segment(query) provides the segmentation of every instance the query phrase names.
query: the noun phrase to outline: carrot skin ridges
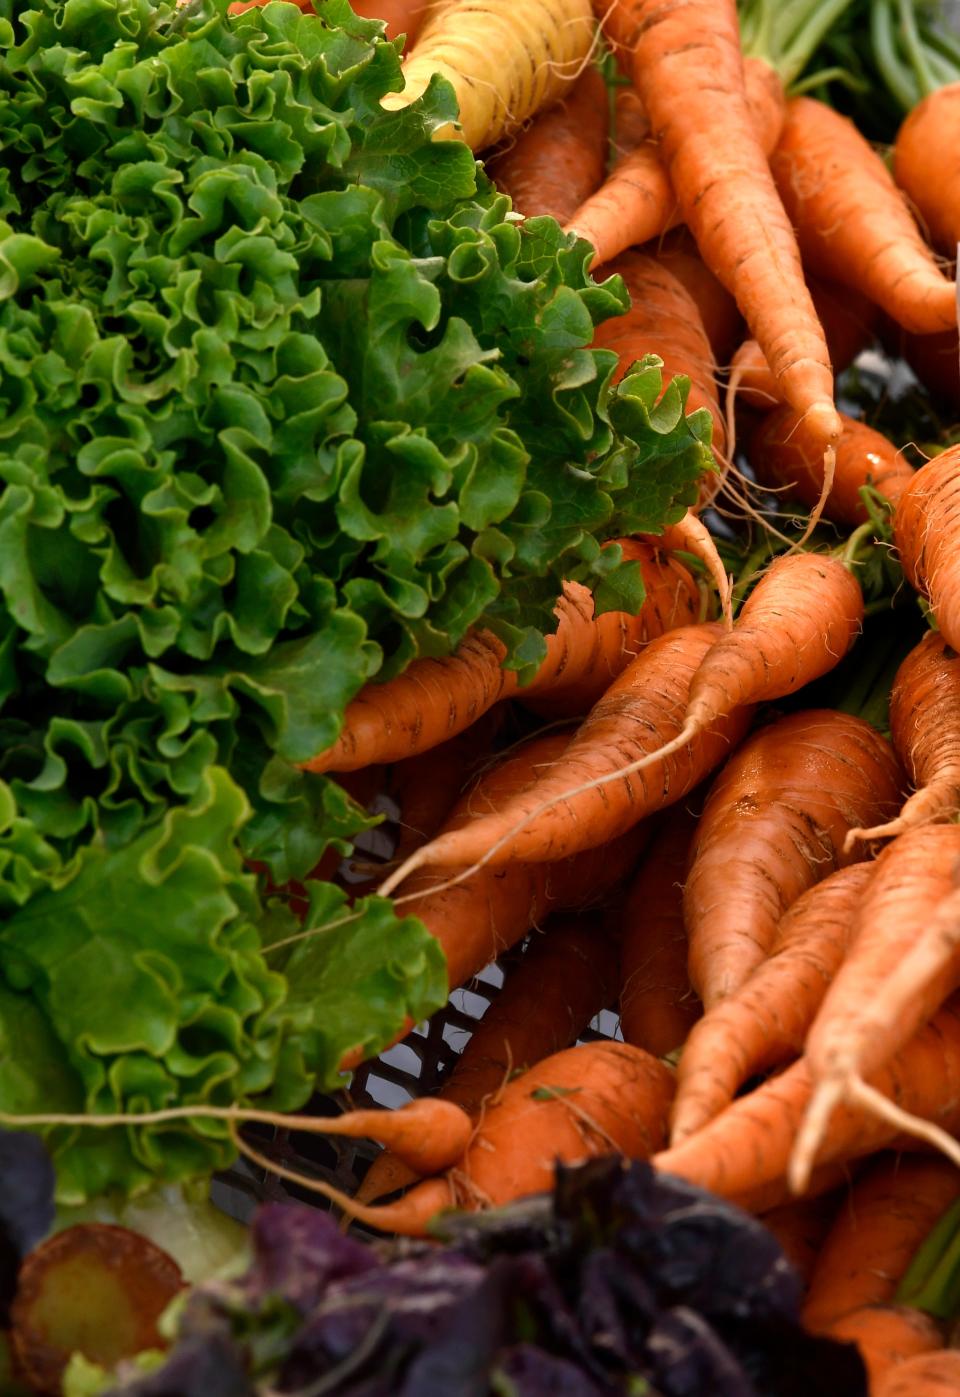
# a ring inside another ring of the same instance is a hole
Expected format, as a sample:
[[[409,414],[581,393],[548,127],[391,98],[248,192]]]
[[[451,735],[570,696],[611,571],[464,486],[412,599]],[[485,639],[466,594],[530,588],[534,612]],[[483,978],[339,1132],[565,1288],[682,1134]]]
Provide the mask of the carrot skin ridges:
[[[894,179],[907,195],[929,230],[933,242],[951,259],[955,257],[960,234],[960,81],[945,86],[926,96],[916,105],[903,122],[894,145]]]
[[[510,196],[514,209],[527,217],[549,215],[564,223],[583,200],[595,190],[603,179],[607,146],[608,116],[607,88],[600,70],[591,64],[569,92],[557,105],[539,114],[531,125],[517,136],[513,145],[486,162],[486,170],[499,189]]]
[[[874,1397],[955,1397],[960,1388],[960,1353],[955,1348],[918,1353],[897,1363],[873,1386]]]
[[[867,425],[841,413],[843,432],[837,445],[834,481],[824,507],[824,517],[838,523],[853,525],[865,522],[869,516],[860,493],[861,486],[871,485],[894,504],[913,478],[914,471],[903,455],[887,438]],[[761,483],[779,488],[788,487],[791,494],[808,506],[815,505],[820,496],[824,477],[823,458],[815,441],[811,441],[804,422],[791,408],[784,406],[770,413],[761,420],[750,437],[748,449],[749,460]]]
[[[828,986],[841,963],[850,942],[856,907],[873,873],[872,865],[860,863],[839,870],[801,895],[781,919],[770,954],[737,991],[719,1002],[693,1027],[683,1049],[677,1069],[677,1091],[672,1114],[671,1143],[675,1145],[696,1132],[730,1104],[740,1086],[752,1075],[801,1054],[805,1037]]]
[[[690,943],[690,977],[707,1010],[740,987],[771,950],[781,916],[805,890],[855,858],[842,852],[847,829],[864,824],[863,811],[878,815],[898,809],[902,776],[891,746],[866,721],[840,712],[813,710],[793,714],[756,733],[732,756],[711,789],[696,836],[684,896],[685,915]]]
[[[657,1167],[731,1199],[785,1178],[790,1153],[813,1087],[807,1066],[801,1059],[750,1093],[737,1099],[719,1116],[680,1145],[653,1158]],[[872,1080],[872,1085],[906,1110],[953,1131],[960,1125],[960,1000],[955,995]],[[861,1158],[900,1140],[893,1126],[861,1109],[844,1104],[835,1111],[821,1158],[827,1164]]]
[[[866,1366],[871,1397],[884,1390],[884,1383],[897,1373],[902,1365],[917,1356],[931,1356],[943,1347],[944,1336],[937,1322],[924,1312],[906,1306],[892,1305],[863,1306],[844,1315],[822,1331],[825,1335],[841,1341],[856,1343]]]
[[[900,498],[894,518],[894,537],[904,571],[910,584],[930,602],[940,632],[953,650],[960,651],[960,446],[954,446],[932,459],[917,471],[912,482]]]
[[[817,1332],[852,1310],[871,1305],[891,1303],[900,1282],[915,1253],[940,1217],[960,1195],[960,1171],[943,1157],[884,1153],[868,1166],[851,1187],[824,1242],[810,1282],[802,1316],[805,1326]]]
[[[697,819],[681,804],[673,808],[651,844],[630,887],[621,916],[622,932],[620,1010],[620,1027],[625,1041],[661,1057],[679,1047],[703,1010],[690,986],[687,970],[688,947],[683,919],[682,890],[689,847]]]
[[[578,583],[567,583],[556,610],[559,620],[557,632],[546,639],[547,655],[532,682],[519,691],[515,672],[501,668],[506,649],[489,631],[469,634],[454,654],[441,660],[417,659],[401,674],[383,684],[368,683],[346,708],[343,728],[335,743],[302,766],[309,771],[353,771],[376,761],[396,761],[424,752],[468,728],[497,702],[520,692],[526,697],[577,689],[577,701],[590,706],[651,638],[696,619],[700,598],[693,579],[684,567],[652,545],[617,539],[625,559],[638,561],[645,585],[645,600],[636,616],[613,611],[595,619],[591,595]]]
[[[805,264],[816,273],[850,284],[867,295],[907,329],[924,335],[950,329],[956,322],[955,287],[938,269],[883,161],[850,121],[814,98],[799,97],[788,103],[786,123],[770,163],[786,208],[796,229]]]

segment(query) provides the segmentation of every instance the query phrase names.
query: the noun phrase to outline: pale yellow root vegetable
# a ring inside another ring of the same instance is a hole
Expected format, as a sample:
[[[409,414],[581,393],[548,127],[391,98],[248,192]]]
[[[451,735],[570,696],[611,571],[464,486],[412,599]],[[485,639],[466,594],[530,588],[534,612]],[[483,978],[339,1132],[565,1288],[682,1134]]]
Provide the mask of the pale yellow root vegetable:
[[[453,84],[460,110],[459,130],[448,124],[435,132],[435,138],[462,138],[474,151],[486,148],[520,128],[539,111],[561,99],[583,71],[595,43],[596,25],[590,0],[451,0],[436,7],[425,20],[415,46],[403,64],[406,89],[383,98],[382,105],[391,111],[409,105],[423,94],[435,72]]]

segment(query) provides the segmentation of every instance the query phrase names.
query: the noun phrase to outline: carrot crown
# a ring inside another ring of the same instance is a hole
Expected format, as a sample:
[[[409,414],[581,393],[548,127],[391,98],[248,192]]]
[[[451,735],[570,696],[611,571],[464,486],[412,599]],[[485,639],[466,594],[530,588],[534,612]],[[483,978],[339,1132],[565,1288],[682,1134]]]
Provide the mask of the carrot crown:
[[[871,11],[871,45],[875,63],[890,93],[906,113],[912,110],[922,99],[946,84],[960,81],[960,39],[938,27],[935,21],[925,16],[914,0],[873,0]]]
[[[851,6],[852,0],[741,0],[739,7],[742,50],[744,54],[764,60],[778,73],[785,89],[793,89],[822,42]],[[820,81],[823,75],[817,75],[809,81]]]

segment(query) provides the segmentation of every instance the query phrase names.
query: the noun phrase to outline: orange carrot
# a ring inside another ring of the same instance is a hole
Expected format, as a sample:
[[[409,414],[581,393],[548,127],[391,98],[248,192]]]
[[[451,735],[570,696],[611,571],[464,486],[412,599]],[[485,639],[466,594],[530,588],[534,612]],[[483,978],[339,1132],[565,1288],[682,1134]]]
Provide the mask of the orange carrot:
[[[914,471],[900,451],[885,437],[865,424],[841,413],[843,433],[837,446],[834,481],[823,508],[824,517],[842,524],[856,525],[865,522],[869,516],[860,492],[862,486],[872,486],[894,504],[913,477]],[[766,485],[785,487],[804,504],[813,505],[819,500],[823,486],[823,460],[815,442],[810,442],[804,421],[789,407],[781,407],[761,420],[749,439],[748,456],[759,480]]]
[[[368,684],[347,707],[342,733],[331,747],[303,765],[310,771],[355,770],[375,761],[396,760],[423,752],[466,729],[495,703],[517,692],[516,671],[502,669],[505,647],[489,631],[469,635],[453,655],[442,660],[417,659],[402,674],[382,684]],[[647,595],[637,616],[611,612],[594,619],[592,595],[578,583],[567,584],[556,610],[559,620],[557,634],[547,637],[547,655],[533,681],[522,690],[525,697],[575,687],[594,702],[648,640],[696,617],[700,606],[694,582],[687,571],[651,546],[618,539],[625,558],[639,562]]]
[[[792,1145],[813,1088],[807,1065],[802,1059],[745,1096],[740,1097],[709,1124],[679,1145],[656,1156],[653,1162],[658,1167],[728,1198],[737,1198],[762,1185],[785,1179]],[[960,1127],[960,998],[954,996],[872,1080],[874,1088],[898,1101],[904,1110],[954,1131]],[[820,1158],[827,1164],[862,1158],[888,1146],[898,1146],[902,1138],[895,1126],[855,1106],[843,1105],[834,1113]]]
[[[657,541],[670,552],[686,552],[699,560],[714,584],[726,628],[732,628],[732,580],[728,575],[711,534],[699,518],[695,509],[691,508],[676,523],[666,526],[656,539],[650,538],[650,542]],[[722,472],[718,475],[701,482],[700,499],[702,504],[713,492],[715,487],[709,482],[722,480]]]
[[[691,683],[688,707],[681,730],[659,751],[648,755],[647,762],[658,761],[682,749],[693,738],[741,706],[786,697],[832,669],[849,650],[860,631],[863,615],[863,599],[860,586],[847,566],[838,559],[800,552],[776,558],[767,568],[745,604],[735,626],[707,653]]]
[[[823,1332],[836,1340],[856,1343],[866,1366],[871,1394],[876,1394],[896,1373],[901,1365],[918,1355],[928,1356],[943,1348],[944,1336],[936,1321],[921,1311],[898,1305],[864,1306],[843,1316]]]
[[[716,364],[696,303],[679,280],[658,259],[630,250],[608,264],[604,272],[621,274],[632,299],[628,313],[603,322],[595,331],[594,346],[616,351],[620,362],[613,381],[619,381],[635,361],[650,353],[657,353],[664,362],[664,388],[679,373],[690,378],[687,412],[706,407],[714,421],[713,446],[722,458],[725,444],[725,426],[719,404],[716,382]]]
[[[877,1071],[960,984],[960,957],[956,953],[957,938],[945,936],[936,915],[939,906],[955,892],[960,870],[960,826],[927,825],[906,832],[882,852],[858,910],[853,942],[823,1001],[806,1041],[805,1058],[816,1090],[795,1150],[791,1176],[800,1181],[814,1157],[834,1104],[843,1098],[850,1079],[861,1080]]]
[[[841,712],[811,710],[790,715],[759,731],[736,752],[713,784],[695,839],[684,901],[690,948],[690,977],[707,1010],[740,987],[771,950],[781,916],[801,894],[837,868],[855,859],[843,852],[844,835],[851,826],[863,824],[862,812],[869,810],[879,815],[897,807],[901,776],[891,745],[864,720]]]
[[[955,1348],[915,1353],[912,1357],[902,1359],[876,1382],[873,1389],[874,1397],[955,1397],[960,1389],[960,1353]]]
[[[621,961],[620,1022],[624,1040],[657,1056],[664,1056],[682,1045],[702,1010],[690,986],[687,971],[687,940],[683,922],[682,891],[688,851],[697,820],[683,805],[674,806],[659,834],[655,837],[633,881],[622,912],[623,939]]]
[[[951,259],[955,258],[960,237],[960,82],[946,85],[927,95],[913,109],[902,124],[894,146],[894,178],[919,212],[934,242]]]
[[[840,1202],[840,1191],[834,1189],[817,1197],[805,1198],[785,1203],[760,1215],[760,1220],[776,1239],[790,1262],[808,1285],[817,1265],[819,1254],[834,1222]]]
[[[825,452],[840,436],[840,427],[833,401],[833,383],[826,344],[806,286],[794,233],[776,190],[746,100],[735,0],[620,0],[611,10],[605,27],[613,40],[632,52],[632,78],[649,115],[683,215],[708,266],[733,295],[762,348],[789,403],[807,417]],[[705,87],[712,93],[709,104],[701,100]]]
[[[873,302],[850,287],[842,287],[830,281],[807,277],[814,306],[823,329],[834,374],[838,375],[852,363],[862,349],[874,338],[881,315]],[[737,401],[743,406],[765,413],[785,401],[771,370],[755,339],[745,340],[734,355],[731,364],[731,387],[736,386]]]
[[[893,838],[914,827],[931,821],[951,819],[960,811],[960,659],[938,632],[929,632],[900,664],[891,692],[889,714],[892,740],[914,790],[894,821],[869,829],[853,829],[848,835],[848,841]]]
[[[384,896],[416,867],[481,867],[519,861],[551,862],[566,858],[576,851],[600,846],[654,812],[680,800],[714,768],[742,736],[749,722],[750,710],[737,710],[697,736],[684,750],[635,778],[629,774],[635,757],[677,730],[693,673],[722,630],[716,622],[675,631],[651,643],[613,684],[592,710],[559,758],[514,799],[498,806],[496,813],[435,839],[418,851],[380,888]]]
[[[912,483],[900,498],[894,519],[894,535],[902,566],[910,584],[930,601],[940,632],[954,651],[960,651],[960,446],[954,446],[928,462],[916,472]]]
[[[563,223],[601,183],[605,170],[608,124],[607,88],[600,70],[590,65],[562,102],[538,115],[527,129],[521,132],[510,147],[486,162],[486,171],[500,190],[510,196],[515,210],[526,216],[550,215]]]
[[[733,298],[704,263],[687,228],[679,228],[662,239],[648,244],[641,251],[655,257],[685,288],[696,304],[716,361],[720,364],[726,364],[739,340],[742,329],[742,319]]]
[[[617,944],[595,916],[581,914],[549,923],[544,934],[537,934],[520,962],[509,971],[504,985],[475,1029],[435,1099],[453,1103],[475,1119],[488,1100],[496,1098],[511,1077],[572,1044],[594,1016],[612,1001],[616,984]],[[362,1203],[404,1186],[416,1177],[416,1171],[405,1166],[394,1150],[386,1149],[373,1163],[356,1195]]]
[[[788,103],[786,122],[770,164],[786,209],[795,225],[804,261],[814,272],[854,286],[876,302],[909,331],[924,334],[946,330],[956,325],[956,287],[941,273],[882,160],[851,122],[821,102],[801,96]]]
[[[733,1099],[738,1088],[754,1074],[790,1060],[802,1052],[806,1034],[849,945],[856,909],[873,872],[873,865],[861,862],[839,870],[802,894],[781,919],[771,951],[739,989],[715,1005],[692,1030],[679,1061],[676,1096],[672,1118],[671,1144],[678,1144],[720,1113]]]
[[[848,1312],[869,1305],[884,1305],[892,1302],[898,1286],[914,1254],[940,1217],[960,1195],[960,1171],[943,1158],[879,1154],[852,1186],[824,1243],[811,1279],[803,1313],[804,1325],[818,1332]]]
[[[314,1183],[316,1190],[340,1203],[350,1216],[366,1224],[403,1235],[424,1235],[431,1219],[445,1207],[457,1206],[475,1211],[552,1188],[556,1161],[575,1163],[613,1151],[632,1159],[648,1158],[664,1139],[666,1116],[674,1080],[669,1069],[648,1054],[622,1043],[604,1041],[580,1045],[551,1056],[505,1087],[497,1100],[488,1105],[470,1145],[456,1166],[444,1177],[425,1180],[399,1201],[377,1207],[360,1206],[328,1186]]]
[[[680,222],[683,215],[660,150],[651,134],[643,102],[637,96],[624,102],[624,117],[618,100],[616,147],[620,155],[605,183],[572,214],[565,229],[587,239],[597,249],[593,266],[598,266],[631,247],[650,241]],[[779,78],[766,62],[751,58],[744,63],[743,77],[754,134],[765,155],[770,155],[777,142],[785,114],[785,98]],[[618,35],[629,44],[628,29],[615,13],[606,15],[608,7],[604,6],[606,36],[617,45]],[[624,51],[622,58],[631,59],[632,55]]]

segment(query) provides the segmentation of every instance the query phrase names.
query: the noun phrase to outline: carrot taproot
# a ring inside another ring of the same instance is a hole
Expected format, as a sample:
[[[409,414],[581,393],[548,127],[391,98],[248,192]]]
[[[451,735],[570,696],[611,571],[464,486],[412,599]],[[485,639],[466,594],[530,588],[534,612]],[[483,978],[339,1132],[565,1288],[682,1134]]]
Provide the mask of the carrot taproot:
[[[902,1359],[874,1383],[873,1397],[955,1397],[960,1390],[960,1353],[954,1348],[941,1348],[933,1351],[922,1351]]]
[[[593,1017],[611,1002],[616,988],[617,941],[596,915],[551,919],[543,933],[537,933],[519,963],[508,971],[505,983],[475,1028],[435,1099],[454,1103],[474,1119],[514,1075],[572,1044]],[[365,1203],[410,1183],[418,1174],[394,1151],[387,1149],[375,1159],[355,1196]]]
[[[860,492],[862,487],[871,486],[894,504],[913,477],[914,471],[902,453],[887,438],[864,423],[841,412],[843,431],[837,446],[834,479],[823,509],[824,517],[838,523],[856,525],[865,522],[869,516]],[[791,408],[784,406],[764,416],[751,434],[747,455],[759,481],[767,485],[786,488],[804,504],[813,505],[819,500],[823,487],[823,459],[816,443],[810,441],[805,422]]]
[[[835,282],[810,276],[808,283],[815,310],[823,329],[834,374],[839,375],[875,337],[880,319],[879,308],[865,296],[848,286],[840,286]],[[761,412],[768,412],[784,401],[782,392],[756,340],[748,339],[735,352],[731,361],[731,387],[735,389],[737,401],[740,405]]]
[[[468,1147],[473,1134],[473,1123],[470,1116],[455,1103],[426,1095],[393,1109],[355,1109],[317,1121],[315,1128],[318,1133],[353,1138],[370,1138],[388,1146],[402,1161],[419,1174],[439,1173],[459,1160]]]
[[[396,1202],[375,1206],[361,1205],[324,1183],[305,1181],[318,1192],[338,1203],[350,1217],[379,1229],[403,1235],[425,1236],[428,1223],[447,1206],[477,1211],[552,1188],[556,1162],[571,1164],[614,1151],[632,1159],[648,1159],[665,1137],[665,1122],[674,1080],[670,1069],[649,1054],[622,1043],[602,1041],[578,1045],[549,1057],[504,1087],[498,1098],[487,1105],[470,1144],[454,1168],[444,1176],[426,1179]]]
[[[770,364],[788,402],[807,417],[825,452],[841,435],[833,399],[833,381],[826,344],[804,278],[796,238],[777,191],[746,100],[736,4],[730,0],[621,0],[611,7],[604,27],[613,40],[632,52],[632,79],[646,108],[683,215],[708,266],[733,295]],[[705,106],[701,94],[707,85],[713,99]]]
[[[564,750],[542,776],[491,815],[440,836],[417,852],[380,887],[384,896],[421,865],[475,869],[515,862],[547,863],[567,858],[577,850],[596,848],[688,794],[743,736],[752,713],[740,708],[700,734],[677,755],[655,765],[635,780],[630,769],[635,757],[677,728],[693,673],[722,630],[718,623],[708,623],[669,633],[652,642],[614,683],[592,710]]]
[[[778,189],[795,228],[805,263],[816,273],[853,286],[879,304],[905,329],[922,334],[944,331],[956,325],[956,287],[942,274],[881,158],[849,120],[816,99],[801,96],[788,103],[786,121],[770,163]]]
[[[916,472],[913,481],[900,497],[894,517],[894,538],[907,581],[930,602],[940,632],[953,650],[960,651],[960,446],[954,446],[929,461]]]
[[[698,559],[711,579],[716,590],[725,626],[729,630],[732,626],[732,580],[727,573],[710,531],[700,519],[695,509],[690,508],[676,523],[665,526],[661,534],[655,537],[661,546],[672,552],[686,552]],[[701,482],[700,497],[701,504],[711,495],[716,487],[709,482],[722,480],[723,470],[718,475]]]
[[[923,220],[934,243],[951,259],[955,258],[960,237],[960,81],[941,87],[925,96],[910,112],[900,127],[893,149],[893,172],[896,182],[905,192]]]
[[[944,1336],[938,1323],[924,1312],[902,1305],[871,1305],[846,1313],[823,1331],[826,1336],[856,1344],[864,1361],[870,1385],[870,1393],[874,1396],[901,1366],[918,1356],[929,1356],[943,1348]]]
[[[394,761],[423,752],[464,730],[497,702],[518,692],[517,672],[502,668],[506,648],[488,631],[469,634],[454,654],[443,659],[417,659],[401,674],[383,684],[370,683],[347,705],[343,728],[335,743],[303,765],[309,771],[352,771],[376,761]],[[696,618],[699,611],[699,595],[690,573],[655,546],[617,539],[626,560],[639,562],[645,588],[645,600],[636,616],[614,611],[595,618],[591,594],[578,583],[567,584],[555,611],[559,619],[557,632],[546,639],[547,656],[533,680],[522,689],[524,697],[577,688],[580,701],[594,702],[650,639]]]
[[[777,1240],[785,1255],[808,1287],[815,1270],[822,1247],[834,1223],[841,1200],[840,1190],[833,1189],[817,1196],[791,1200],[761,1214],[759,1219]]]
[[[615,148],[620,154],[604,184],[572,213],[564,229],[588,240],[595,247],[594,268],[603,264],[631,247],[643,244],[676,226],[683,217],[666,164],[651,131],[643,101],[637,96],[624,102],[624,115],[618,117]],[[767,63],[751,58],[744,62],[743,77],[750,120],[764,155],[770,155],[777,142],[785,114],[785,99],[781,81]],[[617,47],[618,37],[629,45],[629,29],[614,14],[606,15],[604,31]],[[619,50],[624,61],[633,56],[627,48]]]
[[[719,365],[726,365],[738,342],[742,329],[742,320],[734,299],[705,264],[689,231],[681,226],[661,239],[646,245],[641,250],[656,258],[685,288],[696,304],[715,359]]]
[[[852,944],[826,995],[806,1039],[804,1056],[816,1089],[797,1141],[791,1165],[792,1177],[801,1182],[813,1160],[835,1104],[846,1096],[850,1080],[862,1080],[878,1069],[960,984],[960,958],[955,953],[960,926],[943,928],[936,913],[955,891],[960,864],[960,826],[927,825],[906,832],[882,851],[858,911]]]
[[[517,135],[510,147],[487,160],[485,170],[500,190],[510,196],[515,210],[527,217],[549,215],[563,223],[600,184],[605,172],[608,126],[608,105],[606,85],[600,70],[591,64],[558,104],[539,114],[528,128]]]
[[[624,1040],[661,1058],[681,1046],[703,1009],[690,986],[687,970],[687,939],[683,921],[682,890],[689,848],[697,820],[683,804],[674,807],[650,845],[631,884],[621,914],[622,936],[620,998],[620,1025]]]
[[[691,682],[687,709],[681,729],[660,749],[645,758],[649,764],[673,755],[720,719],[744,706],[792,695],[833,668],[849,650],[860,632],[864,611],[862,591],[851,570],[839,559],[815,554],[797,553],[777,557],[766,569],[746,601],[733,628],[707,652]]]
[[[812,1275],[802,1315],[805,1326],[817,1332],[849,1312],[870,1305],[884,1305],[893,1301],[897,1288],[913,1256],[938,1219],[960,1195],[960,1171],[942,1157],[883,1153],[870,1163],[850,1189],[823,1244]]]
[[[730,758],[711,788],[696,835],[684,895],[685,916],[690,944],[690,977],[707,1010],[740,987],[771,950],[781,917],[803,892],[855,857],[843,852],[844,835],[851,826],[863,824],[862,812],[869,810],[879,816],[897,806],[902,776],[892,747],[870,724],[855,716],[829,710],[807,710],[784,717],[755,734]]]
[[[737,1099],[697,1133],[653,1158],[654,1165],[728,1198],[741,1197],[763,1185],[785,1180],[792,1146],[814,1086],[806,1063],[802,1058],[751,1092]],[[884,1095],[896,1099],[904,1110],[951,1131],[960,1128],[960,997],[954,995],[872,1079],[872,1085]],[[865,1157],[881,1149],[900,1146],[906,1137],[892,1124],[856,1106],[842,1104],[834,1114],[820,1156],[822,1163],[834,1164]]]
[[[849,945],[857,907],[874,871],[871,864],[859,863],[842,868],[800,895],[779,921],[771,951],[736,992],[716,1003],[690,1031],[677,1068],[677,1092],[672,1113],[671,1144],[675,1145],[695,1133],[731,1103],[738,1088],[753,1075],[794,1058],[802,1052],[806,1034]]]
[[[914,790],[894,820],[871,828],[850,830],[847,841],[894,838],[921,824],[954,818],[960,809],[960,658],[938,632],[930,631],[904,659],[897,672],[890,694],[889,717],[892,740]]]
[[[532,116],[563,97],[583,71],[594,43],[596,27],[589,0],[447,0],[428,11],[413,48],[403,63],[404,91],[385,95],[380,105],[391,111],[404,107],[421,97],[437,72],[452,83],[460,107],[457,127],[448,123],[438,129],[434,138],[461,138],[474,152],[492,146],[522,127]]]

